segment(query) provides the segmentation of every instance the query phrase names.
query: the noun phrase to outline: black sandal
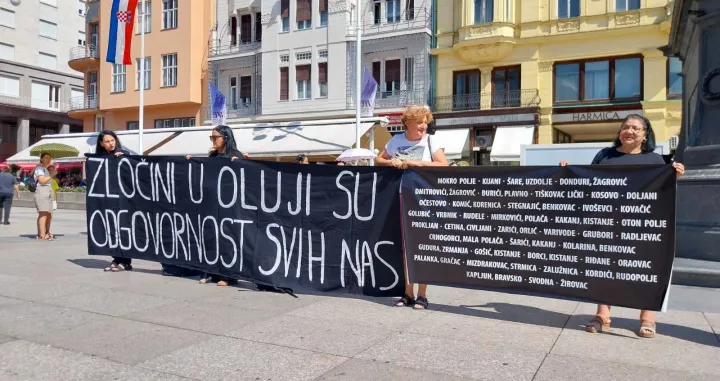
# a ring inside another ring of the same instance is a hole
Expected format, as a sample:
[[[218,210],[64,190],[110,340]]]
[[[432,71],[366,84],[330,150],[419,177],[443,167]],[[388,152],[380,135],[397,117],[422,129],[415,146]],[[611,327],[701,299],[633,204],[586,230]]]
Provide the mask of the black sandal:
[[[422,296],[418,297],[413,308],[417,310],[423,310],[428,308],[429,304],[429,302],[426,297]]]
[[[401,298],[395,302],[394,306],[397,307],[406,307],[413,306],[415,303],[415,299],[411,297],[406,294]]]

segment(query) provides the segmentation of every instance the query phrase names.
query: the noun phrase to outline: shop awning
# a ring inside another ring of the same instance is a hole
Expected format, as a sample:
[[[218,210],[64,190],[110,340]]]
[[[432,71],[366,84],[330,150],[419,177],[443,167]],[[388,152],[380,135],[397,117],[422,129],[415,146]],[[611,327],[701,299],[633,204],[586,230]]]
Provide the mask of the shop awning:
[[[302,153],[310,155],[336,155],[355,145],[355,124],[349,121],[345,123],[325,124],[306,124],[257,126],[230,125],[233,129],[234,136],[239,150],[247,154],[251,157],[269,157],[292,156]],[[189,128],[149,154],[154,156],[169,155],[207,155],[212,146],[209,138],[213,126]],[[360,134],[365,134],[376,122],[362,122]]]
[[[57,162],[75,162],[84,160],[85,153],[94,153],[96,145],[98,133],[80,133],[78,134],[68,134],[46,135],[38,142],[7,159],[8,163],[33,162],[38,162],[40,157],[29,154],[33,147],[49,143],[56,143],[68,145],[76,148],[79,152],[78,157],[71,157],[56,159]],[[171,131],[146,130],[143,135],[143,146],[146,151],[171,136],[175,133]],[[124,148],[136,154],[139,149],[139,139],[137,131],[115,131]]]
[[[459,129],[442,129],[436,130],[432,141],[442,146],[445,150],[445,155],[448,160],[459,160],[464,157],[468,157],[470,152],[469,143],[469,128],[463,128]]]
[[[533,142],[535,127],[534,125],[527,125],[523,126],[501,126],[496,128],[491,150],[490,157],[490,161],[520,161],[522,145],[531,145]]]

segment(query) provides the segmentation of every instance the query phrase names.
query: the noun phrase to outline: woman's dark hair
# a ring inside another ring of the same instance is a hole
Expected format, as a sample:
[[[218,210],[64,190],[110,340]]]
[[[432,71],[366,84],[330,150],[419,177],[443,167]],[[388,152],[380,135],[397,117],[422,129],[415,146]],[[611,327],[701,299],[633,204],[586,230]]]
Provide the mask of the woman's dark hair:
[[[99,133],[97,140],[96,147],[96,154],[100,154],[107,153],[111,154],[122,151],[122,146],[120,141],[117,135],[113,131],[109,130],[104,130]],[[109,135],[115,139],[115,148],[113,152],[109,152],[103,147],[102,142],[105,136]]]
[[[618,132],[617,136],[613,143],[613,147],[620,147],[622,144],[620,140],[620,132],[627,121],[631,119],[635,119],[641,121],[645,128],[646,140],[642,143],[641,148],[642,153],[647,153],[654,152],[656,148],[656,144],[654,132],[652,128],[651,123],[648,119],[643,116],[636,114],[630,114],[623,120],[621,124],[621,128]]]
[[[237,147],[233,132],[229,126],[225,125],[219,125],[212,129],[218,132],[223,138],[225,145],[225,153],[231,153],[240,152]]]

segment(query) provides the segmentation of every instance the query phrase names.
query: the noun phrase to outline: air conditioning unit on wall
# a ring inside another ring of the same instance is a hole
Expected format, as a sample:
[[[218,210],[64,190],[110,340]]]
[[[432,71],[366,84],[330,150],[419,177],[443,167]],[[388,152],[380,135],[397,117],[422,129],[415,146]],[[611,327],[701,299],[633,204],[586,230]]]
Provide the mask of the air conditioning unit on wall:
[[[668,141],[669,145],[671,150],[676,150],[679,142],[679,137],[677,136],[671,136]]]

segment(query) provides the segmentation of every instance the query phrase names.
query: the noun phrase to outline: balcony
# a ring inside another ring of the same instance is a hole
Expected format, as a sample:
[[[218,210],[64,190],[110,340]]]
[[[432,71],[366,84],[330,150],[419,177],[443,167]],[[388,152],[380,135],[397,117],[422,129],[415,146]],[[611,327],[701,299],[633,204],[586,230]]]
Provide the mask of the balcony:
[[[254,116],[259,114],[257,110],[258,105],[249,100],[233,105],[231,104],[227,104],[226,109],[226,119],[232,119],[250,117]],[[212,116],[209,109],[207,107],[203,107],[200,114],[204,116],[204,122],[212,122]]]
[[[376,94],[374,110],[391,109],[397,109],[412,105],[427,104],[427,91],[422,89],[418,90],[406,90],[384,91],[378,91]],[[347,102],[347,109],[355,109],[356,105],[355,106],[354,90],[351,90],[353,95],[348,97]]]
[[[256,42],[252,40],[241,41],[238,43],[234,44],[224,41],[219,43],[217,42],[211,42],[209,49],[209,60],[218,59],[226,56],[250,54],[253,54],[258,52],[261,46],[261,42]]]
[[[43,110],[53,112],[63,113],[68,111],[69,107],[67,103],[48,101],[50,100],[34,99],[30,97],[17,97],[4,95],[0,95],[0,104],[4,105]]]
[[[90,96],[76,97],[72,98],[69,107],[68,116],[78,119],[88,115],[94,114],[98,108],[98,99],[96,95],[88,95]]]
[[[413,8],[404,10],[400,15],[387,17],[383,11],[383,18],[374,18],[374,14],[370,11],[370,18],[364,17],[361,26],[363,38],[382,37],[376,35],[400,35],[409,32],[425,32],[430,33],[431,27],[431,17],[428,8]],[[349,24],[347,30],[347,36],[355,36],[356,28],[354,24]]]
[[[530,107],[538,106],[540,102],[539,92],[538,89],[523,89],[525,90],[498,91],[491,93],[490,92],[436,97],[431,106],[434,112],[474,111],[509,108]]]
[[[74,70],[81,72],[85,72],[90,65],[98,65],[98,49],[93,46],[78,46],[71,48],[69,56],[69,60],[68,65]]]

